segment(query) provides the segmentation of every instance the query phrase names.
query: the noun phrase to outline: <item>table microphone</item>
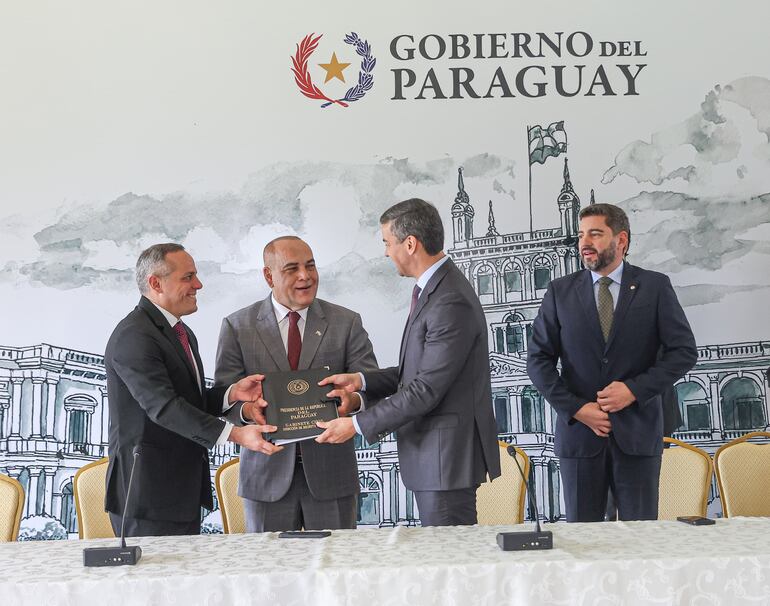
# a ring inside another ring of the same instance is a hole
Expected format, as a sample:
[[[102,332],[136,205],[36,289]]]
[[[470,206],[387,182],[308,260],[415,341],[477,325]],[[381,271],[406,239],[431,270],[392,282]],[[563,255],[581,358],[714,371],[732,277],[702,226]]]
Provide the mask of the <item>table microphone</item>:
[[[137,546],[126,546],[124,534],[127,507],[130,497],[133,477],[137,460],[141,453],[139,445],[133,448],[133,462],[126,494],[126,499],[122,516],[121,526],[120,547],[108,547],[86,548],[83,551],[83,562],[85,567],[134,565],[138,563],[142,553],[141,547]]]
[[[552,532],[541,530],[536,500],[531,490],[529,490],[528,481],[524,474],[522,469],[518,462],[516,455],[516,448],[512,445],[507,446],[507,452],[513,459],[520,473],[524,483],[524,487],[529,496],[530,505],[535,514],[536,530],[534,531],[506,532],[497,534],[497,542],[500,548],[505,551],[536,550],[545,550],[553,548]]]

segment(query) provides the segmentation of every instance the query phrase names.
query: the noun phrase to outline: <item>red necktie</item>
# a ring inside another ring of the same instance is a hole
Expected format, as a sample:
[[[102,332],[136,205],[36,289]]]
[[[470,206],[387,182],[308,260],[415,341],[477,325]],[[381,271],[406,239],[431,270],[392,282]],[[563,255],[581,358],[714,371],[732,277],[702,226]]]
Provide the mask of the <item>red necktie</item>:
[[[289,326],[287,344],[287,356],[291,370],[297,370],[301,352],[302,342],[298,326],[298,322],[301,316],[295,311],[290,311],[288,315],[289,321]]]
[[[421,288],[415,284],[413,289],[410,309],[409,320],[411,320],[413,314],[415,309],[421,292]]]
[[[180,320],[173,327],[178,339],[180,342],[189,360],[192,367],[194,368],[196,367],[190,345],[188,336],[183,324]]]

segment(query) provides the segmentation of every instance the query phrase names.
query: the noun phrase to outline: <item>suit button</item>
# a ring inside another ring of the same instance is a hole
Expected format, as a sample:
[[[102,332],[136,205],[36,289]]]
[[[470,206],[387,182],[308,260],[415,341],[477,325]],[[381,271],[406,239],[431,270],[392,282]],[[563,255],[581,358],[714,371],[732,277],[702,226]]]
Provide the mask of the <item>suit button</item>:
[[[607,364],[609,360],[607,359],[609,358],[603,358],[602,361],[603,364]]]

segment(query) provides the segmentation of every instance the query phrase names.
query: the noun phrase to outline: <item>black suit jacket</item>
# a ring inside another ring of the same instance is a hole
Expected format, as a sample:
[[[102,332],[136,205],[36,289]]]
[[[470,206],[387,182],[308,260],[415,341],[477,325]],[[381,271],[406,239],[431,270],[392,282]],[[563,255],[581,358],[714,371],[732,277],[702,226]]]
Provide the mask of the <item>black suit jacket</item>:
[[[201,391],[193,368],[173,329],[159,310],[143,296],[137,307],[117,325],[108,342],[105,354],[110,419],[109,440],[109,465],[107,474],[106,511],[122,514],[133,459],[132,450],[137,444],[142,450],[137,462],[127,516],[151,520],[192,521],[199,515],[201,506],[213,508],[207,449],[213,447],[224,428],[224,421],[216,417],[221,413],[225,388]],[[188,329],[188,336],[201,380],[204,374],[194,334]]]
[[[662,452],[663,420],[661,394],[693,367],[697,359],[696,343],[688,322],[667,276],[625,264],[612,329],[606,345],[602,336],[590,272],[583,270],[551,282],[534,323],[528,351],[528,373],[535,386],[558,413],[555,436],[555,454],[565,457],[588,457],[598,455],[606,441],[598,436],[587,426],[574,420],[573,416],[585,403],[596,401],[596,393],[613,381],[623,381],[637,399],[632,405],[610,416],[614,436],[619,447],[629,455],[654,455]],[[561,372],[556,369],[560,360]]]

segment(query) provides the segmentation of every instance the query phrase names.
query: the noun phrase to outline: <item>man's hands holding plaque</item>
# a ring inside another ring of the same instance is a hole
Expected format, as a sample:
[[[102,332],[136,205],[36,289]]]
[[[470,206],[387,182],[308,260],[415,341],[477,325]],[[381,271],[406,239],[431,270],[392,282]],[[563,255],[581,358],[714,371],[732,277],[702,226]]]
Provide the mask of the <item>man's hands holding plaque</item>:
[[[363,387],[360,375],[357,373],[334,374],[320,381],[318,385],[333,385],[334,389],[327,394],[328,397],[338,397],[342,403],[337,407],[340,418],[326,422],[318,422],[317,426],[325,430],[320,436],[316,437],[316,442],[321,443],[339,444],[347,441],[354,437],[356,433],[352,419],[344,416],[356,411],[361,407],[361,396],[357,392]]]

